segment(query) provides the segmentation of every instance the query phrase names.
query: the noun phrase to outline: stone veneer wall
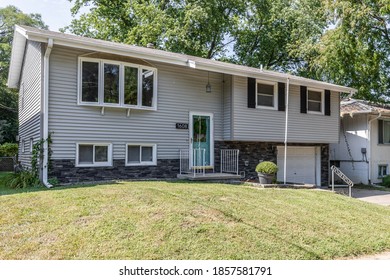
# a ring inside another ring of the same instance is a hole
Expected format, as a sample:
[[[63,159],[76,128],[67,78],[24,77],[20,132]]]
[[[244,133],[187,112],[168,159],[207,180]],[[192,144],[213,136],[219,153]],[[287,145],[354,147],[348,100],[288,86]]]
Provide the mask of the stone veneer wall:
[[[257,178],[257,174],[255,170],[256,165],[261,161],[271,161],[277,163],[277,146],[284,146],[284,143],[270,142],[253,142],[231,141],[215,141],[215,164],[216,172],[220,172],[220,149],[240,149],[239,160],[239,171],[245,171],[245,178],[249,179],[253,179]],[[289,146],[321,146],[321,185],[328,186],[329,182],[329,144],[311,144],[289,143]]]
[[[48,178],[54,177],[58,179],[60,183],[75,183],[82,182],[103,181],[121,179],[138,179],[159,178],[163,179],[168,178],[175,178],[180,171],[179,168],[179,159],[167,160],[157,160],[157,166],[125,166],[125,160],[113,160],[113,167],[75,167],[75,160],[51,160],[51,171]]]
[[[113,167],[75,167],[75,160],[52,160],[49,177],[55,177],[62,183],[72,183],[113,180],[118,179],[138,179],[159,178],[163,179],[174,178],[179,174],[180,159],[162,160],[157,160],[157,166],[125,166],[125,159],[121,160],[113,160]],[[233,141],[215,141],[215,172],[220,172],[220,149],[240,149],[239,162],[239,171],[245,171],[245,179],[257,178],[257,174],[255,168],[259,161],[272,161],[276,163],[277,155],[277,146],[284,145],[283,143],[249,142]],[[289,144],[289,146],[321,146],[321,185],[329,185],[329,144]]]

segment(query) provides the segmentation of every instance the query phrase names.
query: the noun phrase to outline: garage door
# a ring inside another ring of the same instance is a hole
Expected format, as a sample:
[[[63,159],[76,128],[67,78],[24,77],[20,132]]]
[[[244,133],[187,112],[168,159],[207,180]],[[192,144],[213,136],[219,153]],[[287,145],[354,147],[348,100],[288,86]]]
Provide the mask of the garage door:
[[[316,160],[316,147],[291,147],[291,146],[287,148],[287,176],[286,180],[290,183],[297,183],[316,184],[316,165]],[[278,146],[277,163],[279,170],[277,174],[277,180],[283,183],[284,179],[284,146]]]

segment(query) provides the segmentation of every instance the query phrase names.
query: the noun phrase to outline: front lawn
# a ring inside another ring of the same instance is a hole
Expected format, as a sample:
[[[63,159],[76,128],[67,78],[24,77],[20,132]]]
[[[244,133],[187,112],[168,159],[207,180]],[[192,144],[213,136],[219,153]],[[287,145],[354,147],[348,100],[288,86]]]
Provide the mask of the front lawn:
[[[111,184],[25,191],[3,192],[0,196],[0,259],[331,259],[379,252],[390,249],[390,208],[374,205],[329,192],[315,190],[259,189],[238,185],[155,181],[151,182],[126,182]]]

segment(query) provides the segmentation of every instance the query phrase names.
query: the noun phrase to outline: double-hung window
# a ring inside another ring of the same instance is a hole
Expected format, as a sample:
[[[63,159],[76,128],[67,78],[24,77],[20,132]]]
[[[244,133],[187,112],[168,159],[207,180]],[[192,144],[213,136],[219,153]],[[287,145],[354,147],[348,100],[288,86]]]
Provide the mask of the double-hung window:
[[[258,108],[262,108],[275,109],[277,108],[277,84],[273,82],[263,81],[257,80],[256,85],[256,97],[257,101],[256,102]]]
[[[95,144],[87,143],[77,143],[77,147],[76,166],[112,166],[112,145],[105,143],[93,143]]]
[[[324,109],[324,92],[321,90],[311,89],[309,88],[307,92],[307,111],[312,113],[323,114]]]
[[[126,165],[130,166],[133,165],[156,165],[157,163],[157,151],[156,144],[136,144],[130,143],[126,145]]]
[[[152,110],[156,110],[157,90],[157,69],[146,66],[121,62],[90,58],[80,58],[79,63],[79,96],[78,100],[80,105],[87,105],[107,107],[115,107],[134,108]]]
[[[382,178],[388,175],[388,165],[386,164],[381,164],[379,165],[378,166],[378,178]]]

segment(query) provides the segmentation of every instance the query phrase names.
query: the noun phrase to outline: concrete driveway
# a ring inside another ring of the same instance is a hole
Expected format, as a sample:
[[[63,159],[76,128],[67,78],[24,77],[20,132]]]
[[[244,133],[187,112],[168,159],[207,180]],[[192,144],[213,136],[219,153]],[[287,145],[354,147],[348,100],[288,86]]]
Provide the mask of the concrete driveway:
[[[362,189],[352,188],[352,197],[368,202],[377,204],[385,206],[390,206],[390,192],[375,190]],[[348,195],[348,189],[346,188],[336,188],[335,191],[338,192]]]

